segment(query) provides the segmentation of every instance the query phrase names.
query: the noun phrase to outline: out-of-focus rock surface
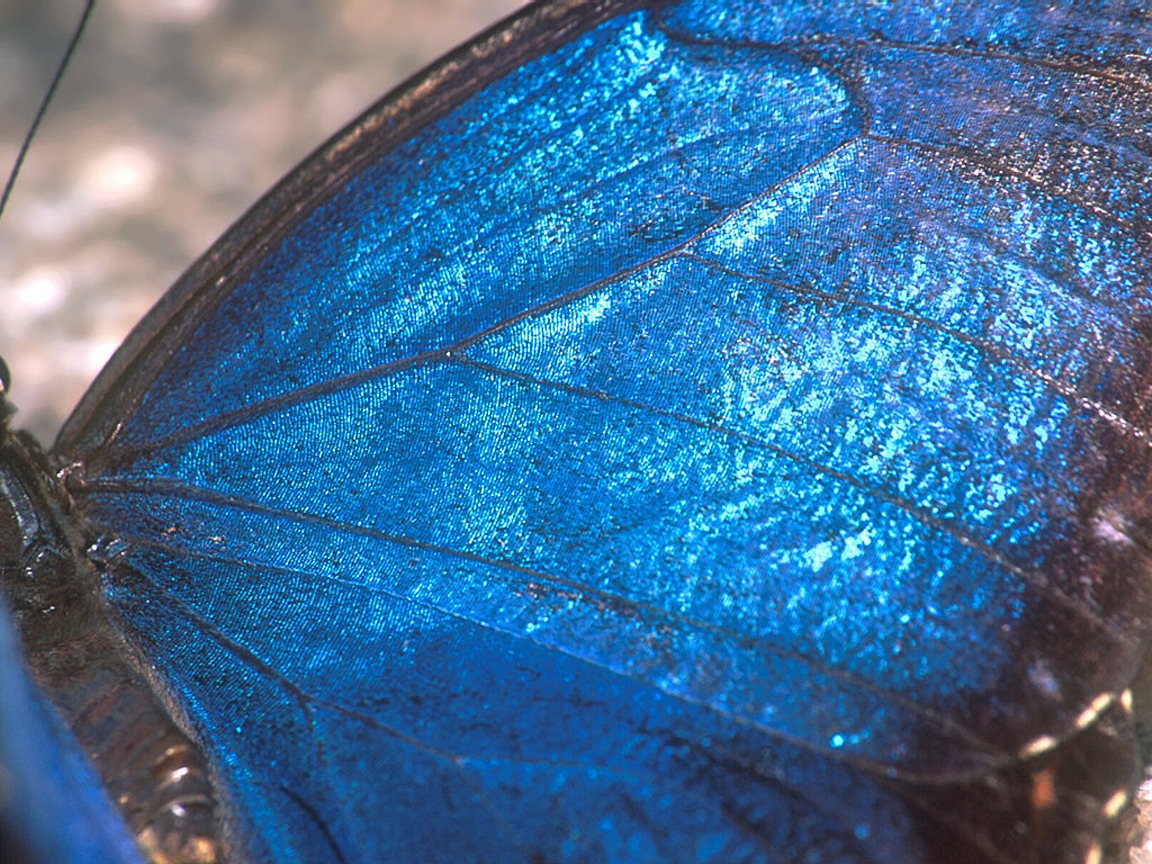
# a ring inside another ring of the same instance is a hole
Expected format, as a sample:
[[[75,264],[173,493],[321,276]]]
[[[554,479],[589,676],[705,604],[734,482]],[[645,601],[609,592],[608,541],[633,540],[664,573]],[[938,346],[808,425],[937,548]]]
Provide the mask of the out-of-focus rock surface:
[[[32,151],[0,228],[0,351],[14,375],[12,398],[19,408],[15,425],[30,429],[46,444],[125,334],[187,265],[284,173],[376,98],[451,48],[523,5],[523,0],[278,0],[102,0]],[[80,12],[81,0],[0,0],[0,164],[6,173]]]

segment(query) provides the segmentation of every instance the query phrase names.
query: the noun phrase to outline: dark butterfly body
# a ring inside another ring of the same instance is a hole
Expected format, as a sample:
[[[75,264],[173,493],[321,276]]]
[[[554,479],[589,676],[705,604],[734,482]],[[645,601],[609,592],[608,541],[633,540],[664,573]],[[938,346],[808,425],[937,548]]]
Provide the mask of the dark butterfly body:
[[[41,578],[100,588],[78,630],[107,614],[130,671],[174,713],[174,732],[203,748],[181,775],[211,779],[215,832],[231,861],[1090,861],[1138,771],[1124,694],[1143,652],[1150,620],[1149,251],[1150,18],[1136,5],[999,5],[565,2],[540,5],[456,55],[370,113],[294,173],[195,266],[130,338],[71,418],[47,460],[19,436],[6,444],[5,578],[41,685],[55,694],[63,661],[36,628],[63,615]],[[8,734],[50,741],[0,750],[13,776],[72,778],[82,842],[122,851],[123,834],[88,791],[87,766],[12,664],[14,698],[0,707]],[[80,741],[106,738],[83,727],[97,698],[86,692],[71,708]]]

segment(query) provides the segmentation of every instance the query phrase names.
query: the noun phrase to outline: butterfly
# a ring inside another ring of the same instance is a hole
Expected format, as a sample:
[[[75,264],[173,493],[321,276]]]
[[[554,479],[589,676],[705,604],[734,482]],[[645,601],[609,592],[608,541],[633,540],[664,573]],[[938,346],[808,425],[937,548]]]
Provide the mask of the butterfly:
[[[5,711],[7,773],[74,799],[81,839],[119,856],[127,827],[155,859],[497,861],[1091,861],[1139,772],[1126,693],[1144,649],[1149,621],[1147,374],[1149,21],[1139,10],[1002,3],[976,10],[923,4],[569,3],[536,4],[378,105],[281,184],[183,277],[112,359],[46,456],[26,436],[8,435],[0,462],[5,587],[37,684],[8,660]],[[127,813],[123,825],[101,809],[84,748]],[[79,745],[56,726],[43,693],[69,718]]]

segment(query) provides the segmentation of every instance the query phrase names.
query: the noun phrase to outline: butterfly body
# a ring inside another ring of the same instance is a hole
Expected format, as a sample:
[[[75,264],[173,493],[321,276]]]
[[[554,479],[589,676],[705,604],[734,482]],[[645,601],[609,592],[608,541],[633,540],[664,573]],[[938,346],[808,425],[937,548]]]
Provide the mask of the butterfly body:
[[[54,449],[55,497],[75,510],[79,568],[98,577],[112,625],[203,752],[222,805],[223,844],[253,860],[1080,861],[1090,857],[1137,771],[1124,692],[1143,651],[1150,615],[1147,280],[1145,131],[1152,105],[1130,76],[1132,47],[1150,40],[1142,18],[1013,6],[1007,19],[957,9],[766,8],[754,3],[606,4],[545,3],[452,58],[363,119],[287,181],[193,270],[127,343],[70,420]]]
[[[214,795],[200,751],[171,720],[171,708],[163,705],[130,656],[100,596],[99,575],[83,555],[83,539],[67,515],[67,500],[47,468],[46,458],[29,436],[8,435],[0,461],[6,505],[2,534],[6,544],[21,543],[19,552],[7,545],[2,584],[6,601],[17,623],[25,654],[35,679],[88,753],[149,859],[155,862],[213,862],[219,860]]]

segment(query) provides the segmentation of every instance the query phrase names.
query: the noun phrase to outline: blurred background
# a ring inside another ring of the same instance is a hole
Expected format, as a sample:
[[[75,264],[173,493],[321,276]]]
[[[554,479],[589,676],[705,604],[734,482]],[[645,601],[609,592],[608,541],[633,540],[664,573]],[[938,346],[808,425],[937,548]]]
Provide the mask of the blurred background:
[[[165,288],[276,180],[375,99],[437,57],[524,4],[524,0],[223,0],[101,0],[32,150],[0,227],[0,352],[14,375],[11,399],[20,409],[14,425],[32,430],[46,446],[110,354]],[[0,168],[5,176],[82,10],[81,0],[0,0]]]

